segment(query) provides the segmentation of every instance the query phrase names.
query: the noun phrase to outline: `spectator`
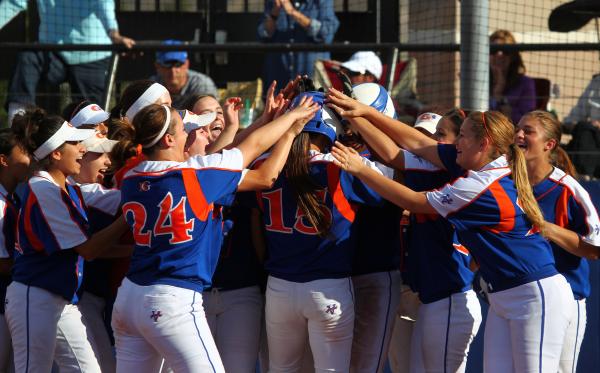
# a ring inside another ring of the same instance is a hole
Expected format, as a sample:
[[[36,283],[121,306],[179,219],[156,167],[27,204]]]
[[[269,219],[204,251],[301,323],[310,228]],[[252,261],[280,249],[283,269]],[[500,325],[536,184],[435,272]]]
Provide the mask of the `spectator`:
[[[16,112],[23,112],[27,106],[35,104],[36,89],[41,79],[53,85],[57,85],[68,80],[70,84],[74,101],[84,98],[94,102],[102,102],[105,86],[105,81],[111,52],[105,51],[24,51],[18,55],[13,77],[9,86],[7,101],[9,124]],[[39,32],[40,43],[62,44],[123,44],[129,49],[135,44],[134,40],[120,35],[115,16],[115,5],[113,0],[83,1],[75,2],[64,0],[37,0],[37,7],[40,19]],[[0,28],[4,27],[16,15],[27,8],[28,0],[1,0],[0,5]]]
[[[172,106],[179,109],[184,107],[187,96],[195,94],[212,95],[218,97],[217,89],[212,79],[208,76],[193,70],[189,69],[189,64],[188,53],[185,51],[165,51],[156,53],[156,59],[155,64],[157,75],[152,76],[151,79],[165,86],[171,95],[172,101]],[[162,44],[171,45],[182,45],[182,41],[172,40],[167,40]]]
[[[370,82],[378,83],[382,74],[382,63],[378,56],[373,51],[360,51],[353,54],[348,61],[341,64],[341,69],[350,79],[353,85]]]
[[[569,143],[568,150],[573,153],[571,158],[580,176],[584,180],[588,180],[595,177],[600,177],[600,155],[598,152],[600,148],[600,75],[596,75],[588,85],[578,100],[576,105],[564,119],[563,123],[565,128],[571,132],[573,140]]]
[[[290,0],[266,0],[264,16],[258,27],[258,36],[261,41],[272,43],[299,43],[330,44],[339,26],[339,22],[334,12],[333,0],[308,0],[291,2]],[[318,59],[329,60],[330,52],[286,52],[284,53],[267,53],[263,69],[263,81],[269,82],[276,80],[278,85],[276,89],[281,89],[285,83],[299,75],[307,75],[312,76],[314,62]]]
[[[526,113],[535,109],[536,101],[536,97],[535,84],[533,80],[525,75],[525,66],[519,51],[504,52],[498,51],[490,55],[490,110],[500,111],[512,120],[513,124],[518,123],[521,117]],[[516,44],[514,36],[509,31],[503,30],[497,30],[490,37],[490,42],[494,44]]]

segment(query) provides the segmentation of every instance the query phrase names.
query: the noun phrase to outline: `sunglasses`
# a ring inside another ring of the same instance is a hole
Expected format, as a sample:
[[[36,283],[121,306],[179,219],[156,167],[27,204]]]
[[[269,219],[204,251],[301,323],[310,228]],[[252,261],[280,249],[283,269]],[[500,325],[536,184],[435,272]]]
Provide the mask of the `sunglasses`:
[[[182,66],[183,66],[184,62],[178,61],[172,60],[174,61],[170,61],[160,62],[159,65],[165,68],[174,68],[172,67],[178,68]]]

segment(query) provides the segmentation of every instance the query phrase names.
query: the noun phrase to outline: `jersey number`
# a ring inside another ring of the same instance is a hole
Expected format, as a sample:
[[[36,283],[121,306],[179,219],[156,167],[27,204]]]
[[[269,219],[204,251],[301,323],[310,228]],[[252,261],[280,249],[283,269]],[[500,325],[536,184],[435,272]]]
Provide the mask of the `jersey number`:
[[[129,212],[133,217],[133,221],[132,228],[135,241],[137,245],[150,247],[151,243],[151,236],[170,235],[169,244],[178,244],[192,240],[191,233],[194,227],[194,219],[187,220],[185,209],[186,196],[182,197],[175,207],[173,207],[173,195],[169,192],[158,205],[159,209],[158,217],[153,226],[152,231],[148,228],[144,229],[146,225],[147,215],[145,207],[141,204],[137,202],[128,202],[123,207],[123,212],[126,217]]]
[[[265,226],[266,230],[274,232],[290,234],[295,230],[301,233],[309,235],[315,235],[318,233],[316,228],[311,225],[305,223],[305,213],[298,207],[296,208],[295,217],[295,222],[293,227],[289,227],[285,226],[284,222],[282,204],[282,188],[262,194],[262,197],[267,199],[269,202],[269,208],[268,212],[269,218],[269,224]],[[326,215],[327,219],[332,220],[332,214],[330,209],[323,204],[321,207]],[[326,198],[326,191],[319,191],[317,194],[320,200],[325,204]]]

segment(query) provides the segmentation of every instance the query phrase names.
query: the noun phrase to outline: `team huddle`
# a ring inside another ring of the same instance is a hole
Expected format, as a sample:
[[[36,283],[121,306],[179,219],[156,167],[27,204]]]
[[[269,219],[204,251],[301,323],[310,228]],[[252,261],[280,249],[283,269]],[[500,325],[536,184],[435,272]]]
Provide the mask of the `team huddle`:
[[[267,93],[264,113],[247,128],[239,131],[240,98],[229,98],[222,105],[212,96],[191,97],[185,108],[172,108],[168,89],[151,81],[133,81],[109,114],[91,102],[74,103],[57,117],[34,107],[13,119],[11,128],[0,130],[0,294],[3,298],[0,323],[0,372],[13,365],[16,372],[80,372],[254,372],[259,360],[262,372],[382,372],[389,357],[393,372],[465,372],[470,344],[479,331],[482,318],[476,288],[490,305],[484,329],[484,372],[574,372],[586,325],[585,300],[590,294],[588,259],[600,256],[600,220],[588,194],[573,176],[576,172],[560,145],[560,123],[547,112],[529,112],[515,125],[500,112],[453,110],[443,115],[427,112],[413,128],[397,120],[390,95],[377,83],[365,83],[343,90],[316,91],[306,79],[299,77],[276,94],[274,81]]]

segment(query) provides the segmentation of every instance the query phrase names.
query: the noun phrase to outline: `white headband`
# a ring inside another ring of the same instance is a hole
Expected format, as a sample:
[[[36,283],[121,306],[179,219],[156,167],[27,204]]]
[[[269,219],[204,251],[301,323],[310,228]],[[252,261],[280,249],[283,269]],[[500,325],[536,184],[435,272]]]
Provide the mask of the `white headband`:
[[[169,107],[165,105],[160,105],[165,109],[166,113],[166,119],[161,130],[157,136],[148,144],[142,146],[142,148],[149,148],[153,146],[163,137],[169,126],[171,118],[171,111]]]
[[[39,161],[43,159],[67,141],[82,141],[91,136],[96,132],[92,129],[78,129],[74,127],[66,121],[64,121],[59,129],[47,140],[35,150],[33,154],[35,159]]]
[[[162,85],[158,83],[154,83],[144,91],[144,92],[130,107],[126,112],[126,116],[131,123],[135,115],[141,110],[145,107],[156,102],[164,93],[168,93],[168,90]]]

